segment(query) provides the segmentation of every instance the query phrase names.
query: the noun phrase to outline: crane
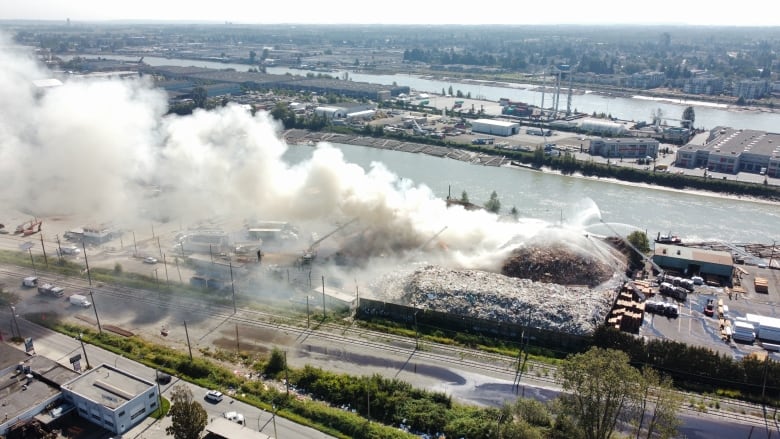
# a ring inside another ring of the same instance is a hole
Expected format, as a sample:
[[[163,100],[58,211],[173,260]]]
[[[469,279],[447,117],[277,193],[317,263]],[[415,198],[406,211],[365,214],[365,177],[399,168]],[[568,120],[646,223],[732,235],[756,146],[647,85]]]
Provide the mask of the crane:
[[[319,244],[326,239],[336,233],[350,225],[358,220],[358,218],[354,218],[348,222],[338,227],[332,231],[312,242],[310,246],[304,251],[300,259],[302,264],[307,264],[311,263],[316,256],[316,249]]]

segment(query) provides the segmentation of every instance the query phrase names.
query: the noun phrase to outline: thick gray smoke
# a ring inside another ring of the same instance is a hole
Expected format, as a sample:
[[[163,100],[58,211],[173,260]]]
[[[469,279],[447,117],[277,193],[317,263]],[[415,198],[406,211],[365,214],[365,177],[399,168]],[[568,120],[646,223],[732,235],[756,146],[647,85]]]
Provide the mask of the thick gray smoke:
[[[266,113],[252,114],[233,104],[211,112],[197,111],[192,116],[165,116],[166,95],[143,80],[65,80],[64,85],[40,91],[32,81],[53,76],[31,59],[6,50],[0,53],[0,101],[3,117],[0,121],[0,170],[4,183],[0,188],[2,203],[39,216],[76,215],[91,218],[93,223],[111,222],[122,225],[165,218],[187,225],[214,217],[282,219],[292,223],[321,224],[324,232],[336,222],[358,219],[353,243],[369,256],[413,257],[420,251],[429,253],[421,258],[459,267],[495,269],[512,247],[505,244],[544,239],[562,240],[588,252],[595,243],[584,238],[581,227],[552,227],[546,222],[530,219],[505,221],[487,211],[469,211],[457,206],[449,208],[426,187],[398,178],[379,163],[367,170],[345,161],[340,150],[325,144],[319,145],[310,160],[290,166],[281,158],[288,147],[280,138],[280,126]]]

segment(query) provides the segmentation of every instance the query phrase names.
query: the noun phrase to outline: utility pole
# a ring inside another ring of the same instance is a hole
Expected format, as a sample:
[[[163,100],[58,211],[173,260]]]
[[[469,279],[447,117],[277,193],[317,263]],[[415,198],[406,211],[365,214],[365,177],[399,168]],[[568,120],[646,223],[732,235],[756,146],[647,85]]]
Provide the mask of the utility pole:
[[[166,279],[166,284],[170,284],[169,277],[167,268],[167,264],[165,255],[164,252],[162,256],[163,260],[165,273]]]
[[[90,290],[89,292],[90,298],[92,302],[92,306],[95,313],[97,324],[99,329],[99,333],[102,334],[102,329],[98,315],[98,314],[93,296],[93,292]]]
[[[163,256],[163,254],[161,248],[160,239],[158,235],[157,239],[158,249],[161,259]]]
[[[35,275],[37,275],[37,271],[35,265],[33,256],[31,252],[31,248],[28,248],[28,250],[30,257],[33,270]]]
[[[134,250],[134,256],[137,256],[138,252],[137,248],[137,244],[136,237],[134,231],[132,231],[133,238]]]
[[[240,354],[240,348],[239,337],[238,324],[236,323],[235,325],[236,339],[237,355]]]
[[[16,311],[15,306],[10,306],[10,308],[12,312],[12,337],[16,337],[21,338],[21,334],[16,317]],[[16,332],[15,336],[14,334],[14,328]]]
[[[234,310],[234,314],[238,313],[237,312],[236,301],[235,289],[233,273],[232,267],[232,263],[233,262],[229,261],[229,265],[231,281],[232,295],[233,306]]]
[[[188,345],[190,359],[193,360],[193,358],[190,341],[188,333],[187,325],[185,319],[184,323],[185,333],[187,341],[187,345]]]
[[[40,235],[42,250],[46,267],[48,268],[48,262],[44,244],[43,236],[42,233]]]
[[[62,251],[60,239],[58,235],[56,235],[56,237],[59,253],[58,253],[60,260],[61,263],[62,261],[63,256]]]
[[[307,293],[306,297],[306,301],[307,319],[307,329],[309,329],[310,325],[310,320],[309,301],[309,296]]]
[[[83,336],[81,332],[80,332],[78,336],[78,340],[80,341],[85,360],[86,364],[86,370],[87,370],[91,369],[87,355],[87,354],[84,343],[83,342]]]
[[[82,240],[82,247],[83,247],[85,263],[90,287],[92,286],[91,275],[88,263],[88,261],[87,254],[85,244]]]
[[[323,313],[323,320],[325,319],[326,315],[326,311],[325,292],[325,287],[324,274],[322,277],[322,293]]]

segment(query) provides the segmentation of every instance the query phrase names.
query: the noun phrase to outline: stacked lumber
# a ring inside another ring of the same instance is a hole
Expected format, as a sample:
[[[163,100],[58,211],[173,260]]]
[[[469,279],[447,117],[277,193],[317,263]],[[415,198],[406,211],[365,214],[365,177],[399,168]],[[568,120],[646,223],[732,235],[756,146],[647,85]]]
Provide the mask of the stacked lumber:
[[[768,281],[766,278],[756,277],[754,281],[754,285],[756,293],[768,293]]]

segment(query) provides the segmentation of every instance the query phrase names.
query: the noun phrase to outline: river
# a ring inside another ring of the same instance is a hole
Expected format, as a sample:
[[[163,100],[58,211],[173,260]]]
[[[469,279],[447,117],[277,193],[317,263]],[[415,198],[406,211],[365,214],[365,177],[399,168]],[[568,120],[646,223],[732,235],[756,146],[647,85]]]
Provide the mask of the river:
[[[459,198],[464,190],[472,202],[482,204],[490,198],[491,192],[496,191],[505,215],[514,205],[521,216],[540,219],[555,223],[560,222],[592,225],[589,229],[594,234],[610,234],[610,230],[601,224],[601,219],[618,232],[626,234],[633,230],[645,231],[652,237],[671,232],[680,236],[686,241],[713,240],[735,243],[771,243],[775,239],[780,240],[780,207],[776,204],[737,199],[731,199],[709,194],[701,194],[622,184],[618,182],[567,176],[517,168],[480,166],[461,161],[417,154],[411,160],[410,153],[344,144],[333,144],[343,152],[346,161],[354,163],[366,169],[374,162],[380,162],[401,178],[409,179],[415,184],[429,186],[438,197],[445,198],[450,190],[453,197]],[[296,162],[310,157],[314,149],[307,146],[291,145],[286,155],[287,161]]]
[[[463,191],[467,192],[471,201],[480,204],[488,200],[492,191],[496,191],[505,213],[514,206],[522,216],[541,219],[553,222],[580,221],[587,216],[594,224],[593,233],[610,233],[598,220],[603,220],[619,231],[627,233],[635,229],[644,230],[650,235],[673,233],[688,241],[715,240],[736,243],[769,243],[780,238],[780,208],[777,204],[721,197],[713,194],[704,194],[628,185],[617,182],[566,176],[523,169],[485,167],[451,159],[444,159],[418,154],[411,161],[409,153],[343,144],[336,144],[344,153],[346,160],[368,168],[372,162],[381,162],[398,176],[429,187],[440,197],[446,197],[450,188],[453,197],[459,198]],[[414,89],[435,92],[449,87],[496,100],[501,97],[532,102],[540,98],[540,93],[522,89],[450,83],[425,79],[409,75],[372,75],[348,73],[353,80],[377,83],[408,85]],[[592,94],[574,96],[574,106],[581,111],[608,111],[621,119],[647,118],[652,110],[659,107],[667,114],[682,113],[684,106],[639,99],[623,98],[608,99]],[[780,126],[780,114],[736,112],[703,104],[696,107],[696,126],[724,125],[765,130]],[[146,57],[144,62],[154,65],[196,66],[245,70],[247,65]],[[309,156],[314,149],[304,146],[291,146],[287,156],[292,161],[301,160]],[[267,72],[277,74],[305,74],[305,71],[271,67]],[[109,57],[116,59],[138,59],[126,57]]]
[[[587,113],[606,113],[623,120],[651,121],[653,112],[660,108],[664,115],[670,118],[680,119],[685,108],[693,106],[696,114],[695,124],[697,128],[710,129],[719,126],[777,132],[780,125],[780,114],[766,111],[729,109],[722,105],[696,101],[672,102],[643,98],[609,97],[588,92],[572,95],[572,110]],[[437,80],[406,74],[382,75],[337,71],[328,74],[335,77],[342,77],[346,73],[350,79],[354,81],[388,85],[395,83],[419,91],[439,94],[451,86],[455,92],[460,91],[464,94],[470,93],[472,97],[496,102],[502,98],[525,102],[538,106],[542,105],[542,93],[534,90],[535,86],[527,84],[506,84],[502,86],[474,83],[459,83],[455,81]],[[162,57],[144,57],[144,62],[150,65],[194,66],[221,69],[231,68],[240,71],[246,71],[250,65],[178,59],[170,59]],[[280,67],[268,67],[267,74],[284,74],[303,75],[316,72]],[[137,61],[139,57],[113,56],[100,56],[104,58],[131,61]],[[562,87],[559,109],[566,110],[566,94]],[[548,91],[544,99],[545,106],[549,107],[552,102],[552,96]],[[675,125],[675,121],[669,119],[669,123]]]

